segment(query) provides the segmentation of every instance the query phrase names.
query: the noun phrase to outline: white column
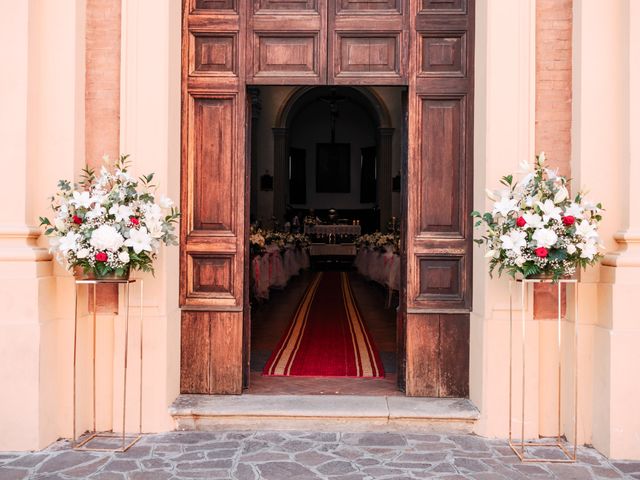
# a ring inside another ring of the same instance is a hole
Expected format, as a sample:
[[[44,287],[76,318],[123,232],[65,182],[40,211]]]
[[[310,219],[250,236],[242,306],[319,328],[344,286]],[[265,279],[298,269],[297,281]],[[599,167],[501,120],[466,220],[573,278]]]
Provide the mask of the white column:
[[[61,325],[56,297],[56,283],[46,241],[39,236],[38,215],[49,215],[47,196],[54,192],[57,180],[73,171],[81,128],[76,128],[76,99],[84,93],[77,83],[77,61],[82,55],[77,26],[82,10],[82,2],[64,0],[56,3],[31,1],[3,2],[0,8],[0,61],[4,68],[0,81],[3,103],[0,113],[0,143],[3,149],[3,174],[0,192],[0,279],[0,383],[3,393],[0,397],[0,450],[39,449],[58,438],[61,421],[66,417],[64,392],[68,377],[61,365],[69,346],[60,344]]]
[[[582,277],[583,321],[594,324],[593,343],[593,363],[585,366],[593,371],[592,403],[586,408],[593,408],[593,445],[611,458],[640,458],[640,415],[636,409],[640,399],[640,380],[634,369],[640,362],[640,329],[637,300],[640,287],[640,143],[637,133],[640,127],[640,6],[636,0],[624,0],[609,3],[605,9],[598,0],[584,0],[574,3],[574,107],[573,170],[575,181],[591,190],[590,197],[603,202],[605,209],[601,233],[608,252],[600,268],[591,269]]]

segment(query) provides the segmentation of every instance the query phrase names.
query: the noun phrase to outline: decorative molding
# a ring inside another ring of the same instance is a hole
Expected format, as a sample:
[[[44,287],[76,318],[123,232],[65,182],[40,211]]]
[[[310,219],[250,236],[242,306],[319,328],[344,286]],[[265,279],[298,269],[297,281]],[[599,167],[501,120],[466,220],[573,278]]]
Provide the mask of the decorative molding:
[[[41,234],[41,230],[38,227],[26,225],[22,226],[16,225],[0,225],[0,262],[19,261],[49,261],[53,258],[46,247],[38,247],[36,243]]]
[[[602,261],[603,265],[615,267],[640,267],[640,231],[621,231],[614,234],[613,237],[620,245],[620,250],[613,252],[607,253]]]

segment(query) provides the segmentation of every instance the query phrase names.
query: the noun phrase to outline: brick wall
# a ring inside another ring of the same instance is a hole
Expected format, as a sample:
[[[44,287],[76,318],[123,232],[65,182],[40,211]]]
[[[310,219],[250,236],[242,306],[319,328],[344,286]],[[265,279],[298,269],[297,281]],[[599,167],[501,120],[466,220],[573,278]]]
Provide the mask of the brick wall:
[[[120,100],[121,1],[122,0],[87,0],[86,9],[86,46],[85,125],[86,130],[85,149],[87,163],[94,166],[99,166],[104,153],[114,158],[119,154]]]
[[[121,0],[86,0],[85,64],[85,156],[87,164],[100,168],[105,153],[113,160],[119,155],[120,107],[121,10]],[[101,285],[98,291],[97,310],[102,313],[117,313],[118,303],[118,285]]]
[[[558,168],[561,175],[570,176],[572,103],[572,16],[573,0],[537,0],[536,5],[536,117],[535,140],[536,152],[544,151],[551,165]],[[534,311],[534,318],[555,318],[557,314],[557,291],[556,286],[536,285]]]

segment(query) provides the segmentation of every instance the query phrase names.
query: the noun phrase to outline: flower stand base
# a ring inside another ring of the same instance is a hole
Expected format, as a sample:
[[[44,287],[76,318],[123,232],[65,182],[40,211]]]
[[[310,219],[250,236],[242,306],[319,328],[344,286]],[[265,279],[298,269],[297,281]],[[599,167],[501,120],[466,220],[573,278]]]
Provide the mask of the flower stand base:
[[[541,283],[554,283],[552,279],[544,278],[527,278],[510,282],[509,365],[509,446],[523,463],[543,462],[560,463],[574,463],[577,458],[577,445],[578,437],[577,426],[578,382],[578,329],[579,325],[578,308],[578,280],[570,278],[561,278],[555,282],[558,289],[557,330],[558,351],[557,380],[558,397],[557,402],[557,431],[555,436],[550,438],[527,439],[525,436],[526,362],[527,328],[526,327],[525,300],[528,296],[529,286]],[[566,284],[572,284],[574,289],[574,317],[573,354],[574,368],[572,378],[573,387],[572,397],[563,395],[563,371],[566,366],[563,362],[562,313],[562,287]],[[514,432],[513,424],[514,388],[513,376],[515,372],[514,365],[514,325],[513,312],[514,284],[518,284],[520,288],[521,338],[521,382],[520,403],[521,415],[519,419],[521,428],[519,432]],[[572,419],[573,423],[573,445],[568,443],[564,434],[562,418],[563,402],[568,398],[573,401]],[[519,438],[513,438],[516,433],[520,433]],[[539,382],[547,380],[541,378]]]
[[[73,448],[77,450],[125,452],[142,437],[142,415],[143,393],[142,389],[143,355],[143,281],[138,279],[75,279],[75,304],[73,374]],[[121,433],[109,432],[97,432],[96,425],[96,310],[98,287],[106,284],[122,287],[124,291],[124,349],[123,370],[122,429]],[[77,430],[76,419],[77,407],[76,403],[78,359],[78,296],[79,288],[83,285],[92,286],[92,307],[90,311],[92,322],[92,393],[93,428],[88,437],[79,442],[77,440]],[[129,346],[129,317],[131,294],[131,285],[136,283],[139,285],[140,299],[140,341],[139,348],[140,362],[139,407],[138,417],[139,421],[139,431],[135,434],[126,434],[127,377]],[[117,443],[111,442],[105,442],[106,439],[116,439]]]

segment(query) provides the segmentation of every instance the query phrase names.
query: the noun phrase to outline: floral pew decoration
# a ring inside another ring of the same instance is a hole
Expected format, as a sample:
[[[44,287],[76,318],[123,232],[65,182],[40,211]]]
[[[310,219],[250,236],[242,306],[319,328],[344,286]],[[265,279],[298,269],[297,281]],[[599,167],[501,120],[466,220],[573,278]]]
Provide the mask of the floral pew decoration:
[[[522,178],[518,181],[511,175],[504,176],[500,181],[504,188],[495,191],[487,190],[487,195],[494,203],[492,211],[483,213],[471,212],[476,219],[475,226],[485,225],[485,234],[474,242],[487,245],[485,257],[489,258],[490,274],[497,268],[499,276],[505,271],[513,277],[549,277],[556,281],[562,277],[572,276],[579,269],[597,263],[601,258],[598,229],[603,210],[602,204],[588,201],[581,191],[571,198],[568,188],[570,181],[545,165],[545,156],[543,152],[537,156],[533,166],[527,162],[521,162]]]
[[[399,291],[400,277],[400,236],[399,232],[382,233],[383,232],[375,232],[370,234],[363,234],[356,242],[358,250],[354,264],[358,272],[366,278],[374,281],[388,288],[390,293],[393,290]]]
[[[174,230],[180,214],[169,198],[163,196],[156,202],[156,186],[152,183],[154,174],[143,175],[137,180],[129,174],[130,162],[127,155],[122,155],[109,170],[106,165],[101,168],[99,175],[88,166],[83,169],[80,182],[72,185],[69,180],[59,180],[57,193],[51,199],[51,207],[54,213],[52,218],[40,217],[40,225],[45,228],[45,235],[51,237],[51,251],[60,263],[74,270],[75,275],[87,278],[127,278],[131,271],[138,270],[153,272],[153,263],[162,244],[177,246],[178,242]],[[102,160],[108,164],[108,156]]]
[[[308,248],[311,243],[307,235],[300,233],[289,233],[253,228],[249,236],[251,264],[251,292],[253,297],[260,300],[268,300],[270,288],[284,288],[292,276],[296,275],[303,269],[309,268],[310,264]]]

